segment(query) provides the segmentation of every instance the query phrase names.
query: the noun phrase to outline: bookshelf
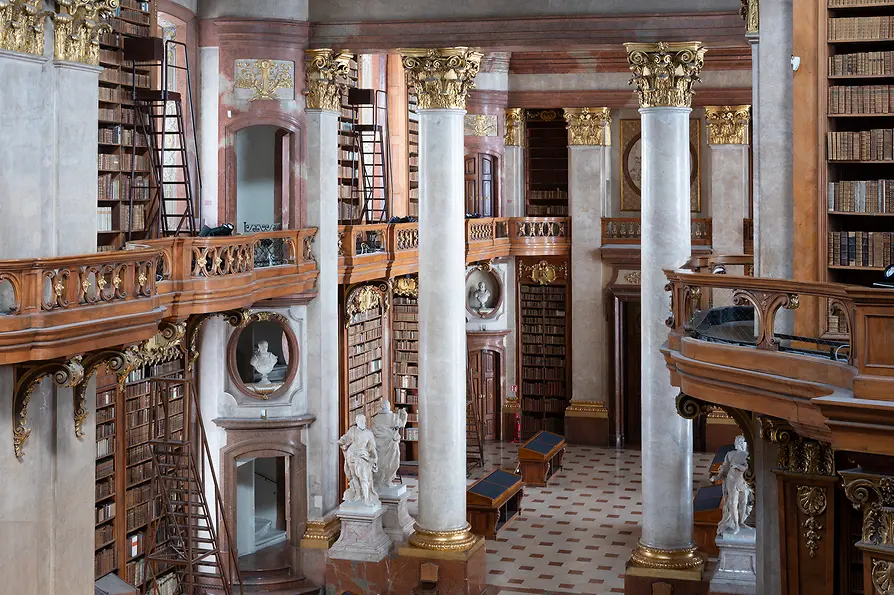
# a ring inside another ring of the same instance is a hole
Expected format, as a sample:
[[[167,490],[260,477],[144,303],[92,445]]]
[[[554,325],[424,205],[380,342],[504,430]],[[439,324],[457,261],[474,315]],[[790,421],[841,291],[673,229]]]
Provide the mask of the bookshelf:
[[[875,0],[827,0],[825,18],[826,53],[819,56],[826,61],[820,96],[824,98],[821,119],[824,123],[825,149],[821,171],[825,176],[820,190],[821,212],[826,211],[820,223],[821,280],[868,285],[880,277],[879,271],[892,262],[891,237],[894,233],[894,182],[889,170],[894,160],[894,3]],[[845,322],[838,313],[828,312],[823,321],[824,330],[831,335],[843,334]]]
[[[387,398],[385,383],[386,358],[385,331],[387,324],[387,285],[366,284],[350,289],[345,300],[345,360],[346,377],[343,408],[344,412],[344,429],[351,426],[359,414],[364,414],[368,421],[379,409],[382,398]]]
[[[338,216],[340,225],[350,225],[360,221],[362,210],[361,196],[359,191],[360,177],[360,160],[359,149],[356,145],[353,129],[354,112],[348,101],[348,88],[341,94],[341,106],[339,118],[339,187],[339,199]],[[358,66],[356,59],[352,58],[349,63],[349,72],[348,77],[349,87],[356,87],[359,76]]]
[[[418,461],[419,406],[418,373],[419,358],[418,301],[415,278],[411,283],[403,284],[399,282],[395,284],[391,315],[392,333],[391,339],[393,376],[392,381],[394,407],[406,409],[408,416],[406,427],[400,430],[402,447],[401,460],[405,462]],[[404,286],[411,289],[403,290]]]
[[[417,97],[414,93],[408,92],[408,123],[407,132],[408,154],[408,212],[409,216],[418,218],[419,214],[419,118]]]
[[[150,174],[149,150],[145,139],[137,133],[132,92],[135,73],[123,57],[124,40],[128,37],[150,37],[154,32],[157,20],[153,3],[149,1],[121,0],[120,5],[107,20],[113,31],[100,36],[100,64],[103,68],[99,78],[97,238],[97,251],[109,251],[119,249],[127,240],[127,229],[133,229],[132,239],[147,238],[149,226]],[[150,89],[152,83],[149,68],[136,68],[136,82],[137,88]],[[129,205],[131,191],[134,199],[133,217],[131,222]],[[131,177],[132,163],[135,174]]]
[[[526,117],[526,191],[525,216],[568,216],[568,143],[566,126],[561,110],[528,110]]]
[[[526,439],[542,430],[564,435],[564,419],[565,409],[570,398],[570,374],[568,354],[570,346],[569,289],[566,264],[541,261],[534,263],[521,260],[518,274],[518,327],[520,331],[519,362],[521,421],[522,438]],[[538,273],[545,269],[551,270],[545,276]]]
[[[148,544],[150,525],[161,513],[161,503],[154,491],[152,462],[149,442],[154,434],[149,421],[151,404],[159,401],[158,391],[172,391],[168,418],[173,428],[183,433],[184,405],[182,386],[152,379],[183,378],[184,363],[182,356],[175,358],[140,367],[130,372],[123,384],[119,385],[117,377],[103,368],[98,371],[96,396],[97,402],[96,433],[97,447],[96,470],[96,493],[95,576],[99,578],[111,571],[130,584],[140,588],[147,579],[145,555]],[[159,582],[168,580],[164,574],[159,577]]]

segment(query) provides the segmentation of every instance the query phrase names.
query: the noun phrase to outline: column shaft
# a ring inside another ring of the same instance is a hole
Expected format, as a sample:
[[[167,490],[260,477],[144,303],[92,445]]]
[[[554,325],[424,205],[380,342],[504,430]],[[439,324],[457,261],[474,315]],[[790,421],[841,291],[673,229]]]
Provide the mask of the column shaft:
[[[690,258],[689,143],[689,108],[671,107],[656,107],[642,109],[642,279],[642,337],[641,342],[642,374],[643,543],[652,548],[677,549],[690,547],[692,543],[692,422],[677,416],[675,408],[675,397],[678,391],[672,386],[661,349],[667,338],[668,295],[664,288],[666,280],[663,270],[678,268]]]
[[[198,126],[200,161],[202,165],[202,197],[203,203],[202,208],[203,224],[215,227],[218,223],[219,130],[220,58],[220,47],[200,47],[199,52],[200,67],[199,72],[199,99]]]
[[[308,519],[318,521],[337,507],[340,500],[338,489],[338,402],[338,264],[337,245],[338,237],[337,204],[338,112],[323,109],[308,109],[306,113],[308,134],[307,177],[307,221],[309,226],[319,228],[312,249],[318,265],[317,297],[308,304],[308,408],[317,418],[308,433]]]
[[[743,221],[746,215],[749,182],[748,153],[748,145],[724,144],[710,146],[711,170],[712,223],[712,248],[715,255],[737,255],[743,253],[744,239]]]
[[[420,457],[419,507],[418,526],[425,531],[459,531],[467,526],[465,505],[466,475],[466,347],[464,294],[456,289],[465,285],[465,237],[463,183],[463,109],[431,109],[420,111],[420,219],[419,223]]]

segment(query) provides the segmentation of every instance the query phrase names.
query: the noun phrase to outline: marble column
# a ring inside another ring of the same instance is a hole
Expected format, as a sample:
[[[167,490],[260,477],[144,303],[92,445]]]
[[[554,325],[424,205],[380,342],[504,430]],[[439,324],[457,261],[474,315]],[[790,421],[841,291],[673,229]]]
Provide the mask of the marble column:
[[[638,88],[642,126],[642,205],[641,292],[642,314],[642,448],[643,504],[642,537],[628,564],[628,586],[639,580],[652,581],[657,574],[670,573],[692,580],[700,580],[704,562],[692,540],[693,520],[692,497],[692,424],[676,414],[675,397],[678,392],[671,384],[661,349],[668,336],[669,295],[665,290],[666,279],[663,270],[678,268],[690,258],[689,123],[692,89],[704,62],[705,50],[700,42],[625,44],[634,83]]]
[[[792,47],[792,1],[760,3],[760,48],[757,65],[760,76],[757,105],[760,121],[768,124],[754,127],[760,152],[755,157],[760,175],[754,205],[755,276],[792,279],[793,275],[793,249],[794,227],[793,201],[793,74],[791,65]]]
[[[754,451],[753,456],[755,476],[755,503],[754,516],[755,520],[757,563],[756,567],[757,581],[757,593],[764,595],[782,595],[779,514],[779,493],[777,479],[773,471],[777,464],[779,447],[763,436],[759,419],[754,422]]]
[[[607,355],[609,351],[608,328],[604,306],[603,265],[599,251],[601,247],[601,222],[610,207],[611,144],[610,140],[611,118],[609,108],[564,108],[564,114],[569,134],[569,199],[571,226],[574,238],[571,255],[571,276],[573,284],[571,314],[575,323],[571,346],[572,400],[565,413],[566,438],[570,443],[600,445],[608,445],[608,375]]]
[[[711,166],[712,234],[712,247],[714,255],[743,255],[744,243],[743,221],[747,214],[747,206],[749,195],[749,120],[750,106],[705,106]],[[735,274],[743,274],[739,269]]]
[[[338,340],[338,186],[338,120],[341,96],[349,69],[350,55],[325,49],[306,51],[307,107],[306,111],[308,144],[307,161],[307,225],[319,228],[312,249],[318,266],[317,297],[309,303],[307,310],[308,328],[308,410],[318,418],[308,431],[308,525],[303,547],[329,547],[337,536],[337,519],[333,516],[340,502],[338,486],[339,473],[338,428],[339,410],[338,363],[339,359]]]
[[[409,86],[418,96],[420,119],[419,318],[420,445],[418,515],[414,533],[408,541],[416,549],[468,551],[479,545],[466,520],[466,370],[467,366],[465,320],[465,238],[463,172],[463,123],[466,96],[479,69],[481,54],[468,48],[450,48],[434,50],[400,50]]]
[[[203,221],[199,222],[214,228],[218,223],[218,205],[219,171],[218,162],[220,109],[219,105],[220,85],[220,48],[216,46],[201,46],[199,50],[199,99],[198,122],[199,160],[202,166],[202,213]]]
[[[508,108],[505,113],[503,194],[504,200],[504,212],[506,217],[523,217],[525,201],[525,143],[526,139],[525,122],[525,110],[521,108]]]

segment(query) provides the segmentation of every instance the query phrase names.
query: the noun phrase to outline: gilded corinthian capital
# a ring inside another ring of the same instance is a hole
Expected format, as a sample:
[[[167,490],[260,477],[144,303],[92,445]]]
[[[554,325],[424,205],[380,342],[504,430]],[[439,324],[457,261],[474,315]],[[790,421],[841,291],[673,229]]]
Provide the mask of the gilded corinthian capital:
[[[505,110],[505,133],[504,142],[505,146],[525,146],[525,110],[522,108],[510,108]]]
[[[410,91],[416,94],[419,109],[465,109],[466,94],[474,87],[474,78],[478,74],[483,54],[468,47],[457,47],[438,49],[399,49],[407,78],[407,83]]]
[[[78,62],[95,66],[99,65],[99,48],[100,38],[103,33],[112,31],[111,26],[100,19],[111,15],[119,6],[119,0],[57,0],[59,11],[53,16],[55,44],[54,51],[55,59],[74,62]]]
[[[740,13],[745,21],[746,23],[746,34],[751,34],[758,33],[759,29],[759,0],[741,0],[741,6]]]
[[[705,106],[706,122],[709,134],[709,144],[713,145],[726,144],[738,144],[745,145],[749,144],[748,126],[750,119],[750,105],[739,105],[737,106]]]
[[[49,12],[43,10],[43,0],[0,0],[0,49],[41,56],[43,52],[44,46],[44,24]]]
[[[348,84],[347,80],[350,70],[351,53],[337,52],[330,49],[310,49],[305,51],[306,69],[306,108],[333,111],[339,111],[341,106],[341,96]]]
[[[704,55],[706,51],[701,42],[689,42],[625,43],[630,69],[634,74],[630,82],[638,87],[640,108],[659,107],[690,107],[693,93],[692,85],[700,80],[699,74],[704,64]]]
[[[569,145],[587,145],[610,146],[610,133],[611,117],[609,108],[564,108],[564,116],[569,134]]]

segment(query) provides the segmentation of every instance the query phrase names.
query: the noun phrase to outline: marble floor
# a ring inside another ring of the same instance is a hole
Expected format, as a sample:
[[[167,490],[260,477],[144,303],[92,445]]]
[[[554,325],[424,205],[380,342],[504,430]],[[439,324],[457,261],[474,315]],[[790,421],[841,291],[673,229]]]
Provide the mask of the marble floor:
[[[568,445],[563,467],[546,488],[525,487],[522,513],[507,524],[496,540],[487,542],[488,595],[534,594],[567,595],[600,595],[623,592],[625,564],[640,535],[641,500],[641,464],[639,451]],[[492,443],[486,447],[484,468],[475,468],[468,483],[495,468],[515,469],[518,444]],[[712,454],[694,454],[694,489],[707,483]],[[404,481],[410,493],[410,513],[416,514],[416,479],[405,477]]]

